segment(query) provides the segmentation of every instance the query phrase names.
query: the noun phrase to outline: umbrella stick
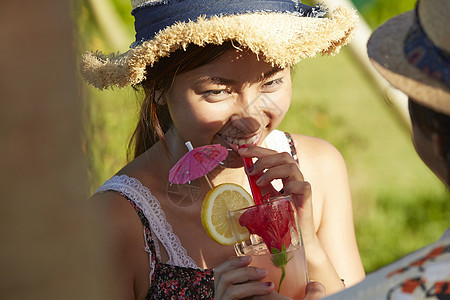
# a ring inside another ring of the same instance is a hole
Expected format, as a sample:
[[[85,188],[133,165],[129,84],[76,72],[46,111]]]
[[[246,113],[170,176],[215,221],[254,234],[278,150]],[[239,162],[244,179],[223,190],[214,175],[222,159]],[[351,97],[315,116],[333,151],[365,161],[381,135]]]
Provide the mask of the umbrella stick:
[[[211,190],[212,188],[213,190],[213,187],[207,176],[208,175],[204,175],[204,177],[206,180]]]
[[[188,151],[192,151],[193,149],[192,143],[190,141],[186,141],[188,142],[185,142],[185,144],[188,149]]]

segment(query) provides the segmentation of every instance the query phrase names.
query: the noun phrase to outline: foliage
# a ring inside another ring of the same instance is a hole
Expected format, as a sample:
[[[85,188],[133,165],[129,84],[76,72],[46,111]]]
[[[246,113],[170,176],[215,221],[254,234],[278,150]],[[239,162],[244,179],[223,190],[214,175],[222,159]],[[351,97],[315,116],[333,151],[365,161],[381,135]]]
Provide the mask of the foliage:
[[[415,1],[411,0],[394,0],[396,1],[388,0],[354,0],[355,4],[360,12],[364,17],[364,18],[371,28],[375,28],[386,21],[390,18],[401,13],[408,11],[414,8]]]
[[[281,125],[281,129],[320,137],[329,141],[339,149],[346,160],[352,189],[356,233],[365,270],[370,272],[438,238],[448,226],[448,206],[450,201],[448,192],[416,155],[408,133],[388,106],[383,101],[383,96],[379,93],[354,61],[348,51],[344,50],[333,58],[317,58],[302,62],[297,66],[293,84],[293,99],[290,110]],[[138,103],[135,91],[131,89],[99,92],[83,84],[82,92],[85,96],[85,146],[90,165],[90,179],[92,192],[105,180],[119,170],[126,162],[126,146],[136,120]],[[106,52],[117,51],[100,31],[89,3],[96,0],[81,0],[76,2],[75,12],[78,23],[80,50],[100,49]],[[369,1],[359,0],[357,4],[361,13],[373,28],[392,16],[413,8],[414,0],[385,0]],[[114,18],[128,22],[124,26],[129,42],[133,41],[132,19],[129,14],[130,8],[128,0],[112,0],[116,8]],[[127,45],[118,50],[125,51]]]

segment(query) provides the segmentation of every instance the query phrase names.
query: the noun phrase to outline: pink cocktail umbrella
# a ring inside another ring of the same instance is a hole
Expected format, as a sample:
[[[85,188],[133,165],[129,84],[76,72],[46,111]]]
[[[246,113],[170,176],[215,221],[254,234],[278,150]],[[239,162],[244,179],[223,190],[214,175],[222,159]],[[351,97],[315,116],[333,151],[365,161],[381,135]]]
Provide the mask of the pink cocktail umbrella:
[[[204,176],[212,190],[212,186],[207,177],[205,175],[211,171],[226,158],[228,154],[228,150],[224,147],[218,144],[207,145],[199,147],[193,148],[192,144],[188,140],[185,144],[189,151],[173,166],[169,173],[169,182],[177,184],[184,184],[200,177]]]

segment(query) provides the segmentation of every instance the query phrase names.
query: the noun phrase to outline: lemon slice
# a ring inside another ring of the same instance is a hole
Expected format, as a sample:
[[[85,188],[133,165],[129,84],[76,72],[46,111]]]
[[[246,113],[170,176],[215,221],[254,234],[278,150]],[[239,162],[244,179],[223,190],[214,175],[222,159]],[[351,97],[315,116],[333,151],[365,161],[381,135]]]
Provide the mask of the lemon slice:
[[[247,191],[239,185],[230,183],[225,183],[217,186],[209,191],[205,197],[202,205],[201,216],[202,224],[209,236],[217,242],[223,245],[232,245],[236,243],[236,241],[233,235],[228,215],[228,211],[243,208],[254,205],[253,199]],[[241,228],[243,232],[240,232],[244,235],[249,232],[245,228]]]

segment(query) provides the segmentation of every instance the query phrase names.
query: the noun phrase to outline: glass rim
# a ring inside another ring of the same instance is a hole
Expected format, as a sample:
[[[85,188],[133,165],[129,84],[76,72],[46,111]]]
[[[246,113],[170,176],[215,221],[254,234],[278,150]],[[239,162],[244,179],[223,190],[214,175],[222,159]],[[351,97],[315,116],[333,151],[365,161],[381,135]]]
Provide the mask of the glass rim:
[[[291,195],[278,195],[276,196],[270,197],[269,199],[260,204],[255,204],[242,208],[228,211],[228,214],[235,213],[240,212],[238,211],[246,210],[257,207],[271,204],[277,201],[286,200],[292,203],[293,205]]]

